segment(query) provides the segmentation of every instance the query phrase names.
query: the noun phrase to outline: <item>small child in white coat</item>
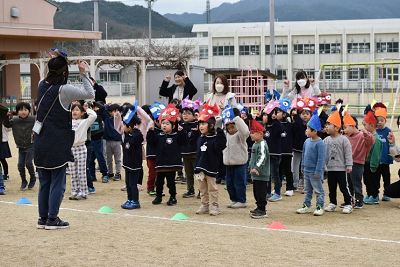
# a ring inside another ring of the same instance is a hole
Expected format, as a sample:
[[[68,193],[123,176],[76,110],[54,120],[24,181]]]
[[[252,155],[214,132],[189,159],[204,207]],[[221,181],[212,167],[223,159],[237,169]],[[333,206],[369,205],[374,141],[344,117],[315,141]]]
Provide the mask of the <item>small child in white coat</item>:
[[[75,160],[73,163],[69,163],[69,167],[71,175],[71,196],[68,198],[71,200],[77,200],[86,199],[88,194],[87,179],[86,172],[87,150],[85,143],[87,139],[87,132],[92,123],[96,120],[97,116],[96,112],[95,112],[89,108],[85,110],[83,106],[79,104],[73,104],[71,109],[72,111],[72,128],[75,132],[75,137],[73,146],[71,149]],[[86,111],[88,117],[84,119],[82,118]]]

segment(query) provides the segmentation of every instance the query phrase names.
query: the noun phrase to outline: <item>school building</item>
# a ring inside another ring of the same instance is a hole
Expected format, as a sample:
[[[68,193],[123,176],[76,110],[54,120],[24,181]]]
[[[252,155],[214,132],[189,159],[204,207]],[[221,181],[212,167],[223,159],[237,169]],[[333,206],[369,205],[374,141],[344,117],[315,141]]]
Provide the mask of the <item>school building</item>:
[[[275,22],[275,51],[276,73],[281,80],[287,78],[293,82],[295,73],[299,70],[304,70],[310,75],[315,75],[320,69],[321,63],[337,63],[370,62],[383,58],[400,58],[399,49],[400,19],[375,19],[371,20],[346,20]],[[247,66],[253,66],[261,70],[270,71],[270,31],[269,22],[261,22],[257,23],[205,24],[195,24],[191,30],[197,35],[194,42],[199,56],[191,62],[194,64],[204,66],[209,73],[215,73],[219,71],[238,71]],[[373,67],[365,66],[356,66],[350,67],[344,66],[333,68],[327,68],[325,72],[325,79],[338,82],[342,87],[347,86],[352,87],[362,80],[373,81]],[[377,80],[382,78],[386,81],[391,81],[392,77],[397,85],[399,71],[399,65],[388,66],[376,69]],[[283,87],[281,83],[277,87]]]
[[[27,59],[39,58],[41,53],[48,53],[50,48],[54,47],[54,42],[101,39],[101,32],[64,30],[54,29],[53,19],[56,12],[61,12],[60,7],[52,1],[48,0],[0,0],[0,95],[2,101],[9,96],[15,99],[21,99],[21,69],[18,61],[22,58]],[[39,68],[36,64],[29,64],[30,85],[32,98],[37,94],[38,81],[40,81]]]

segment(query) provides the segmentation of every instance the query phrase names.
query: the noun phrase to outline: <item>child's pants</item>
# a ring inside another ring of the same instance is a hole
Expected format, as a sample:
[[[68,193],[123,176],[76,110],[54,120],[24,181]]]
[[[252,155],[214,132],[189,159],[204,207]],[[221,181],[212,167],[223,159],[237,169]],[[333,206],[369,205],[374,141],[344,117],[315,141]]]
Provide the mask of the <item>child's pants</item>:
[[[91,154],[93,153],[93,147],[88,143],[87,145],[86,143],[87,153],[86,166],[86,170],[87,184],[88,188],[94,188],[93,184],[92,175],[91,175],[89,167]]]
[[[183,158],[183,161],[186,175],[187,181],[187,189],[191,191],[194,191],[194,174],[195,164],[196,158]]]
[[[379,197],[380,180],[379,167],[376,172],[371,172],[369,163],[364,164],[364,183],[366,187],[366,192],[367,196],[371,196],[375,198]]]
[[[78,146],[73,146],[71,149],[75,160],[73,163],[69,163],[69,168],[71,175],[71,196],[81,196],[86,198],[88,194],[87,180],[86,173],[86,167],[87,149],[85,144]]]
[[[1,164],[3,169],[3,175],[6,175],[4,176],[8,175],[8,164],[6,159],[4,158],[5,159],[0,159]]]
[[[355,199],[362,203],[363,199],[362,184],[362,179],[364,170],[364,166],[363,164],[353,163],[352,172],[349,174],[351,183],[349,181],[351,195],[354,196],[355,194]]]
[[[253,180],[253,194],[256,201],[257,208],[260,210],[265,211],[266,209],[267,202],[266,198],[267,190],[267,185],[268,181]]]
[[[28,170],[30,177],[31,182],[36,180],[34,167],[33,162],[33,147],[31,148],[19,148],[18,165],[18,170],[20,174],[21,178],[22,181],[26,181],[26,180],[25,165]]]
[[[384,194],[389,197],[394,198],[400,198],[400,180],[398,180],[398,181],[391,184],[384,189]]]
[[[294,151],[293,154],[292,168],[293,178],[293,187],[297,189],[299,185],[299,178],[300,166],[302,158],[302,153],[300,152]]]
[[[344,199],[345,206],[346,205],[352,205],[352,197],[350,193],[349,186],[347,179],[347,176],[346,171],[328,171],[328,181],[329,195],[330,203],[337,205],[337,185],[339,184],[340,191],[342,192]]]
[[[243,165],[226,166],[226,184],[228,193],[231,201],[234,202],[246,203],[246,179],[245,164]]]
[[[150,190],[154,190],[155,186],[156,175],[155,164],[155,158],[147,158],[146,161],[147,161],[148,171],[147,189],[148,191]]]
[[[383,188],[386,188],[389,184],[390,186],[390,177],[391,179],[390,170],[390,165],[388,164],[380,164],[378,168],[379,176],[382,176],[383,182]]]
[[[140,170],[130,170],[126,168],[125,171],[125,178],[127,189],[127,194],[128,200],[132,200],[136,202],[140,201],[139,200],[139,192],[137,187],[139,175],[140,175]]]
[[[285,175],[286,179],[286,190],[293,190],[295,189],[293,185],[293,176],[291,164],[292,164],[292,155],[282,155],[279,172],[280,175],[278,176],[282,177],[283,173]]]
[[[0,168],[0,186],[4,186],[4,177],[2,173],[1,166]]]
[[[311,203],[313,192],[314,191],[316,195],[316,206],[324,207],[324,199],[325,195],[323,187],[323,177],[315,177],[313,173],[308,172],[304,172],[304,180],[305,198],[304,203],[307,207],[311,207]]]
[[[162,197],[164,182],[164,178],[166,178],[167,182],[167,186],[169,189],[169,193],[171,197],[175,198],[176,194],[175,177],[175,171],[172,171],[168,172],[157,172],[157,176],[155,186],[156,184],[156,196],[160,198]]]
[[[116,173],[121,173],[122,164],[121,159],[122,148],[121,147],[121,141],[106,140],[106,153],[107,157],[106,158],[108,170],[109,174],[113,174],[113,155],[114,157]]]
[[[100,139],[91,141],[93,150],[90,154],[89,161],[89,165],[90,173],[92,178],[96,178],[95,171],[96,173],[95,166],[95,160],[96,158],[100,168],[100,171],[103,176],[107,176],[108,175],[108,171],[106,162],[103,151],[104,149],[103,140],[102,138]]]
[[[202,206],[203,205],[208,207],[209,206],[210,198],[211,200],[211,204],[216,207],[219,207],[218,198],[219,200],[218,193],[218,189],[215,177],[208,176],[204,174],[204,178],[203,181],[198,181],[199,183],[200,194]]]
[[[281,192],[282,182],[279,175],[279,168],[281,160],[281,156],[270,156],[270,179],[268,182],[267,194],[271,194],[271,189],[272,185],[271,181],[273,180],[274,182],[274,186],[275,194],[280,195],[281,195]]]

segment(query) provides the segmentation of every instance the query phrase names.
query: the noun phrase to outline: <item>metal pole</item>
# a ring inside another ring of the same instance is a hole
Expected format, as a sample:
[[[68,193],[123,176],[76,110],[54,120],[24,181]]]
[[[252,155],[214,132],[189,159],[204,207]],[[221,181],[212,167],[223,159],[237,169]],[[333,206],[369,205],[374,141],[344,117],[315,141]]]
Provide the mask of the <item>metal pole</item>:
[[[105,23],[106,27],[106,40],[108,40],[108,28],[107,30],[108,26],[107,28],[107,22]]]
[[[148,4],[149,16],[149,48],[150,50],[151,42],[151,26],[152,28],[151,21],[151,0],[148,0]]]
[[[119,87],[120,97],[120,103],[122,103],[122,84],[120,81],[119,85],[120,89]]]
[[[99,17],[98,4],[99,0],[93,0],[94,2],[94,27],[94,31],[99,31]],[[98,40],[94,40],[94,52],[97,56],[99,53],[99,42]]]
[[[275,42],[274,23],[274,0],[270,0],[270,73],[276,74],[275,73]]]
[[[151,38],[152,38],[151,34],[152,30],[151,20],[152,6],[151,8],[152,2],[158,1],[156,0],[147,0],[148,2],[149,18],[149,54],[150,56],[151,48]]]
[[[362,92],[361,97],[362,103],[361,101],[362,106],[366,105],[364,103],[364,81],[362,81]]]

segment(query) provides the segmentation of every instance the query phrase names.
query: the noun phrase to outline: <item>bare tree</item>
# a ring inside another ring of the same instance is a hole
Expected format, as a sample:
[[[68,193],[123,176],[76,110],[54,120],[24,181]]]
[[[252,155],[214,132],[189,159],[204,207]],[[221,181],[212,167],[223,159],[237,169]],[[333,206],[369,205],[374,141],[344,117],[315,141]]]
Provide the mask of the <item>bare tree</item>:
[[[112,66],[125,66],[137,64],[139,62],[132,62],[132,60],[125,60],[107,59],[107,56],[116,57],[137,57],[144,58],[146,62],[146,65],[151,65],[168,69],[186,69],[190,59],[198,56],[194,48],[195,47],[190,39],[154,39],[151,45],[151,49],[149,49],[148,39],[142,38],[144,39],[118,40],[101,41],[99,54],[95,56],[106,57],[101,63],[101,65],[108,64]],[[69,44],[59,43],[58,47],[65,50],[70,57],[79,56],[90,56],[95,55],[94,53],[92,41],[88,41],[73,42],[69,42]],[[48,52],[40,53],[40,57],[49,57]],[[70,62],[73,64],[76,62]]]

